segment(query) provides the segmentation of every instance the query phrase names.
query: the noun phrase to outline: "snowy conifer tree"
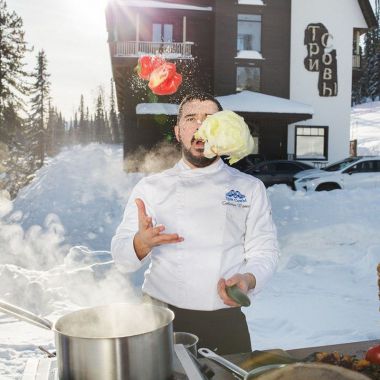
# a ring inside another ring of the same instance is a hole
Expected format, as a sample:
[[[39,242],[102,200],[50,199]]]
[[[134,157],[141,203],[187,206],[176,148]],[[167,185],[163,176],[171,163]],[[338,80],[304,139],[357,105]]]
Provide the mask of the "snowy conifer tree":
[[[5,0],[0,0],[0,140],[6,143],[10,142],[13,131],[11,130],[12,124],[7,122],[5,118],[5,110],[11,108],[17,113],[24,105],[23,96],[28,93],[28,87],[25,80],[27,75],[24,69],[24,58],[25,54],[28,50],[27,45],[24,39],[23,22],[21,18],[14,12],[9,11]]]
[[[116,109],[116,106],[114,92],[114,82],[112,78],[111,79],[111,87],[110,104],[109,119],[110,127],[112,138],[112,142],[115,143],[119,143],[121,142],[120,131],[120,125]]]
[[[48,109],[50,88],[50,84],[49,79],[50,75],[47,71],[47,59],[44,51],[42,49],[37,56],[37,63],[33,76],[35,79],[32,90],[33,96],[31,100],[32,118],[32,132],[31,136],[37,141],[37,149],[35,153],[39,160],[39,166],[43,166],[46,150],[45,139],[47,124]]]

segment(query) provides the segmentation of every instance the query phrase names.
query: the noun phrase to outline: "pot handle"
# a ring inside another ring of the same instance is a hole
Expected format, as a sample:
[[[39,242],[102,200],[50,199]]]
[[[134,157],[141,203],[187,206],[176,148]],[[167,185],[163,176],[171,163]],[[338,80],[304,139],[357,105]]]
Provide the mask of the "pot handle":
[[[207,348],[202,348],[198,349],[198,351],[202,356],[217,363],[226,369],[230,370],[232,372],[240,377],[245,378],[248,374],[248,372],[247,372],[238,366],[222,357],[218,355],[209,349]]]
[[[14,317],[18,319],[32,324],[45,329],[52,330],[53,326],[52,322],[46,319],[40,317],[26,310],[3,301],[0,301],[0,311],[4,313]]]

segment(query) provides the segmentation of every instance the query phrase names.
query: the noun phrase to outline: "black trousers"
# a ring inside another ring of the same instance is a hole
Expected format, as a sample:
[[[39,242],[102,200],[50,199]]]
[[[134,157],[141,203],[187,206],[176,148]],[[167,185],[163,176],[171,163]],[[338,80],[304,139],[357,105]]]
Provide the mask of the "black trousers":
[[[221,355],[231,354],[236,353],[251,352],[251,348],[249,332],[245,316],[242,312],[240,308],[227,308],[214,311],[203,311],[182,309],[168,304],[168,306],[175,314],[175,318],[173,322],[174,331],[179,332],[186,332],[194,334],[199,337],[198,348],[208,348]]]

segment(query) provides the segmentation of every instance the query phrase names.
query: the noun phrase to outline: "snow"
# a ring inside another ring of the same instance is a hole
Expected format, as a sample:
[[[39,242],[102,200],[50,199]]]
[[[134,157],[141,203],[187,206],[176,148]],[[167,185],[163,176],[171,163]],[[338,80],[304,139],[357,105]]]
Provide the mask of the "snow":
[[[237,112],[270,113],[303,114],[308,114],[312,115],[314,112],[312,106],[287,99],[250,91],[243,91],[236,94],[216,97],[216,98],[221,104],[223,108]],[[178,111],[178,106],[173,104],[165,103],[139,103],[136,108],[136,114],[159,114],[176,115]]]
[[[127,5],[131,7],[142,7],[155,8],[176,9],[188,10],[207,11],[211,11],[214,9],[211,7],[202,7],[190,5],[172,3],[168,3],[160,1],[140,0],[128,0]]]
[[[238,0],[238,4],[241,5],[264,5],[264,4],[262,0]]]
[[[260,52],[252,50],[240,50],[235,58],[238,59],[251,59],[262,60],[264,59],[261,54]]]
[[[34,180],[12,201],[0,194],[0,299],[18,305],[53,321],[63,314],[82,307],[119,301],[138,301],[142,272],[129,276],[113,264],[109,251],[110,240],[122,217],[123,209],[133,186],[144,174],[126,174],[123,170],[122,146],[92,144],[84,147],[78,146],[64,150],[38,171]],[[379,338],[379,305],[376,266],[380,259],[380,194],[379,190],[361,189],[313,193],[293,192],[282,184],[268,189],[282,253],[278,271],[265,290],[256,297],[251,308],[246,311],[254,349],[305,347]],[[21,379],[27,359],[44,357],[38,345],[54,350],[53,333],[6,316],[0,314],[0,379]],[[380,142],[380,128],[376,123],[380,116],[377,103],[354,108],[353,117],[359,116],[363,123],[355,125],[360,150],[371,144]],[[379,148],[373,152],[380,154]]]
[[[228,109],[239,112],[275,113],[302,114],[314,114],[313,108],[309,105],[287,99],[250,91],[243,91],[236,94],[217,97],[224,109]]]
[[[178,113],[178,105],[176,104],[164,103],[141,103],[136,106],[136,114],[152,114],[157,115],[161,114],[170,115],[177,115]]]
[[[358,139],[358,155],[380,155],[380,138],[376,139],[372,137],[380,134],[380,100],[375,102],[366,103],[354,106],[351,117],[351,139]]]

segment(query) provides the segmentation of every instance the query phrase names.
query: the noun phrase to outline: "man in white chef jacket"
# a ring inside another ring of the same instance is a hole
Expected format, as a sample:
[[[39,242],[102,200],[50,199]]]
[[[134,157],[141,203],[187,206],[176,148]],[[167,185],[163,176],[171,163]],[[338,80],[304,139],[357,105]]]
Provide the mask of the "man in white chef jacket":
[[[235,284],[252,299],[262,288],[275,271],[279,255],[276,233],[264,185],[256,178],[238,171],[225,164],[219,156],[209,159],[203,155],[204,143],[194,139],[194,134],[206,117],[222,110],[221,104],[208,94],[196,93],[186,97],[180,105],[175,134],[182,148],[182,159],[171,169],[143,178],[134,188],[127,204],[123,219],[112,240],[111,249],[114,260],[131,272],[138,270],[146,261],[150,260],[143,285],[143,292],[155,299],[166,303],[175,313],[174,330],[193,333],[200,338],[199,346],[211,348],[221,354],[252,351],[246,319],[238,304],[227,296],[226,287]]]

